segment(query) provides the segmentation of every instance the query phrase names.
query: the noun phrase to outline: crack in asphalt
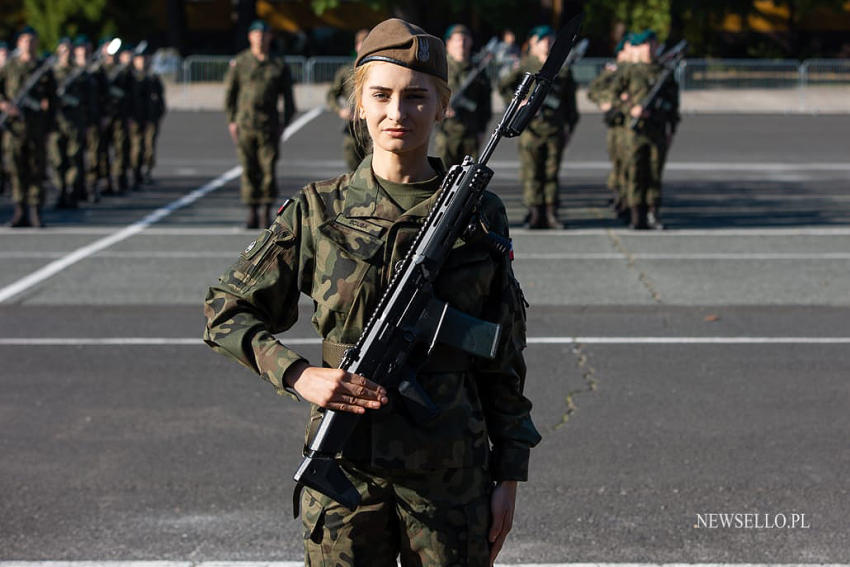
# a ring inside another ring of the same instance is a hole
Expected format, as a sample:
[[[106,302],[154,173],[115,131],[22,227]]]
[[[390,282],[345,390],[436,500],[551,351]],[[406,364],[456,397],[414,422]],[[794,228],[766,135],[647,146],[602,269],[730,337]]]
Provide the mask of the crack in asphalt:
[[[637,267],[635,257],[624,245],[621,240],[613,230],[609,229],[605,231],[611,242],[614,249],[623,254],[627,262],[627,266],[636,272],[641,283],[649,293],[655,303],[659,304],[663,304],[660,294],[649,277],[644,271]]]
[[[561,417],[560,421],[552,426],[552,430],[558,430],[566,424],[572,415],[578,408],[573,400],[578,395],[589,394],[596,391],[598,382],[595,368],[589,364],[589,360],[588,356],[584,351],[584,345],[575,341],[572,348],[572,352],[576,357],[576,365],[580,372],[584,383],[584,387],[573,389],[566,394],[565,401],[566,408]]]

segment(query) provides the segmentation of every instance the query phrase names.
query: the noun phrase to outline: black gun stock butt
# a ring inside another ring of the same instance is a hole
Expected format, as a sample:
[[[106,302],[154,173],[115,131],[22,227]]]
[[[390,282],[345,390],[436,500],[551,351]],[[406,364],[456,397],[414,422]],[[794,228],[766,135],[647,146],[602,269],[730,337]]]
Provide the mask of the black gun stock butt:
[[[354,511],[360,504],[360,495],[354,486],[344,473],[335,459],[331,457],[321,457],[311,456],[304,459],[294,476],[297,485],[294,490],[293,503],[294,516],[297,517],[299,513],[300,495],[304,485],[329,497],[349,509]]]
[[[562,66],[574,44],[583,20],[583,14],[579,14],[572,19],[558,32],[555,42],[551,49],[548,57],[538,74],[551,81],[560,71]]]

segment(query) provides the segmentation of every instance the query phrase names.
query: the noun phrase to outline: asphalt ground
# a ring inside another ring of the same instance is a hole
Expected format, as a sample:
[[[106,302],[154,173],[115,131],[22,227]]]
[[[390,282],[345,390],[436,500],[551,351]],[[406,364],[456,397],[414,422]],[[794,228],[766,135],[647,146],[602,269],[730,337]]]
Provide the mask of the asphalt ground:
[[[530,481],[520,487],[517,518],[500,562],[512,563],[618,562],[821,563],[850,561],[848,506],[850,367],[850,165],[847,161],[848,116],[696,116],[685,116],[665,172],[664,233],[629,233],[607,210],[605,135],[597,116],[584,116],[566,154],[561,176],[568,231],[538,232],[519,229],[522,217],[514,140],[503,141],[494,157],[494,189],[508,204],[516,252],[515,269],[530,302],[527,390],[543,440],[532,453]],[[298,462],[307,407],[276,396],[268,385],[201,344],[203,292],[254,237],[243,228],[236,180],[134,231],[120,231],[231,170],[236,163],[220,113],[169,113],[162,131],[155,186],[73,211],[46,211],[47,230],[0,229],[0,293],[53,262],[79,258],[0,300],[0,560],[299,560],[301,528],[291,517],[291,476]],[[281,146],[280,183],[282,198],[312,180],[331,177],[342,171],[337,120],[327,112],[308,122]],[[297,324],[287,335],[308,358],[319,358],[306,300]],[[758,514],[759,528],[707,527],[712,514]],[[793,528],[767,528],[795,514],[803,521]],[[10,205],[3,201],[0,217],[10,216]],[[104,238],[125,235],[110,245]]]

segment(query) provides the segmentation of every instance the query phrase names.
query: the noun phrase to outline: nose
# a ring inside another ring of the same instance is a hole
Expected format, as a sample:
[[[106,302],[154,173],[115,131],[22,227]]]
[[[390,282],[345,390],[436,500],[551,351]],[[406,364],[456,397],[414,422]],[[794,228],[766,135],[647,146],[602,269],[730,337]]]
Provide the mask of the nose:
[[[391,120],[399,124],[404,116],[404,110],[403,101],[401,96],[393,96],[388,104],[387,111],[387,117]]]

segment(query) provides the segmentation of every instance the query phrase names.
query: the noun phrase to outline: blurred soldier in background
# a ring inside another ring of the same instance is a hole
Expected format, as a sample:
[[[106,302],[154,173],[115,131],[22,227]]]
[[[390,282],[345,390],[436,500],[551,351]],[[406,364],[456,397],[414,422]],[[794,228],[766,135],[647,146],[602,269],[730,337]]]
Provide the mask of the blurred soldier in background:
[[[38,38],[34,29],[28,26],[19,33],[17,40],[17,55],[9,60],[0,72],[0,112],[8,113],[4,144],[8,153],[14,211],[10,226],[15,227],[31,226],[42,227],[41,210],[45,200],[44,182],[46,165],[45,142],[49,127],[50,112],[54,105],[56,86],[52,72],[48,69],[43,73],[18,106],[12,102],[33,74],[39,72],[42,62],[37,57]]]
[[[516,41],[516,36],[513,31],[509,29],[505,29],[502,34],[502,38],[496,47],[495,60],[498,66],[498,79],[502,80],[507,74],[511,72],[515,65],[519,61],[521,54],[521,50]]]
[[[564,149],[579,118],[576,103],[576,84],[569,68],[565,68],[557,75],[539,112],[519,138],[519,152],[524,204],[528,207],[527,226],[531,228],[563,228],[557,217],[559,200],[558,174]],[[529,54],[519,62],[517,67],[500,82],[500,92],[508,102],[526,72],[535,73],[542,67],[554,42],[554,30],[548,26],[538,26],[532,30],[529,40]]]
[[[143,181],[149,184],[153,182],[152,171],[155,166],[156,146],[161,122],[166,112],[166,107],[163,84],[158,74],[150,71],[150,58],[146,55],[141,56],[141,62],[139,62],[140,57],[138,54],[134,60],[134,65],[142,65],[146,72],[146,78],[148,85],[146,102],[147,108],[147,120],[144,133],[142,159]]]
[[[89,103],[87,107],[84,136],[84,172],[80,172],[80,177],[84,176],[84,185],[88,192],[88,200],[92,202],[98,202],[100,198],[98,188],[98,146],[100,138],[100,114],[106,99],[106,80],[105,75],[98,61],[91,61],[91,43],[86,35],[82,34],[75,37],[73,51],[75,66],[86,69],[83,74],[88,87]]]
[[[628,65],[631,57],[630,44],[626,41],[628,33],[624,35],[615,48],[616,61],[607,63],[600,74],[589,84],[587,96],[593,102],[603,111],[603,119],[608,129],[606,136],[607,149],[612,167],[607,179],[607,187],[613,191],[612,207],[619,215],[628,209],[624,193],[626,184],[624,178],[625,170],[623,166],[624,160],[623,152],[625,129],[625,113],[622,107],[622,103],[613,91],[617,71]]]
[[[353,86],[353,59],[351,64],[345,65],[337,70],[332,84],[327,93],[326,102],[329,109],[337,114],[345,123],[343,130],[343,155],[349,170],[355,170],[365,155],[371,152],[371,142],[364,121],[360,119],[354,120],[351,97]],[[355,36],[355,58],[360,49],[363,40],[369,33],[367,29],[360,29]]]
[[[447,54],[448,74],[448,84],[452,92],[453,104],[446,109],[446,118],[437,125],[434,144],[436,155],[441,158],[447,168],[461,163],[466,154],[477,158],[483,135],[492,114],[490,81],[485,70],[481,71],[461,93],[460,87],[476,69],[472,62],[471,53],[473,39],[470,30],[462,24],[456,24],[449,27],[444,36]]]
[[[626,197],[630,215],[630,227],[634,229],[663,229],[659,210],[661,202],[661,178],[667,152],[680,119],[678,86],[672,74],[661,89],[658,103],[650,109],[642,108],[641,103],[656,83],[664,68],[654,61],[657,46],[656,35],[651,29],[639,33],[631,34],[628,40],[637,63],[627,66],[616,75],[614,89],[617,98],[622,101],[627,123],[634,118],[640,119],[635,130],[627,126],[624,130],[626,181]]]
[[[5,195],[8,178],[5,153],[3,143],[4,136],[0,130],[0,195]],[[0,41],[0,74],[7,61],[9,53],[8,44],[4,41]]]
[[[133,175],[132,190],[139,190],[143,181],[142,171],[145,147],[145,136],[149,121],[151,92],[151,81],[148,73],[146,57],[143,52],[129,52],[131,64],[130,71],[130,104],[128,105],[129,113],[127,122],[128,132],[129,158],[128,163]]]
[[[282,60],[270,54],[271,34],[267,23],[258,19],[250,25],[248,35],[250,47],[237,55],[232,61],[226,78],[225,107],[229,131],[238,153],[243,169],[241,183],[242,199],[249,209],[246,228],[268,227],[271,222],[271,208],[277,197],[275,168],[279,152],[279,142],[283,131],[295,112],[290,71]],[[282,119],[278,112],[278,99],[284,97],[284,111]],[[263,206],[262,222],[258,209]]]
[[[101,133],[98,154],[98,163],[99,177],[107,180],[107,188],[103,191],[104,195],[116,194],[113,176],[117,179],[119,192],[125,191],[128,186],[126,157],[128,153],[126,122],[129,111],[130,93],[129,72],[126,66],[119,63],[114,56],[107,52],[108,40],[102,43],[102,68],[104,73],[106,90],[105,104],[101,109]],[[122,46],[122,53],[128,50],[127,46]]]
[[[71,60],[71,39],[62,37],[56,49],[57,58],[53,71],[57,86],[57,103],[54,114],[53,130],[49,142],[49,154],[51,166],[54,173],[55,185],[59,193],[56,204],[57,208],[76,208],[78,201],[86,196],[84,181],[84,164],[83,160],[85,133],[88,116],[91,112],[91,85],[84,66],[79,66]]]

